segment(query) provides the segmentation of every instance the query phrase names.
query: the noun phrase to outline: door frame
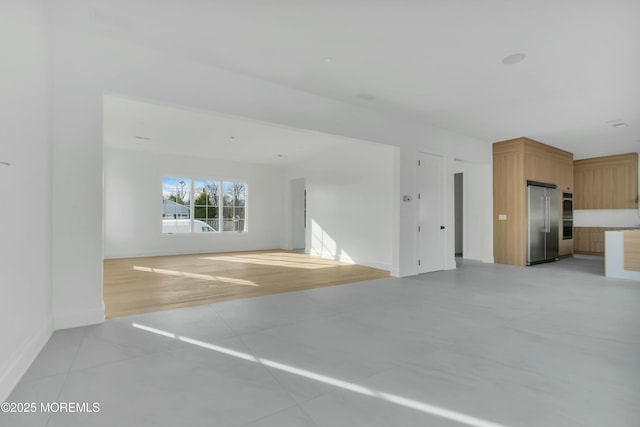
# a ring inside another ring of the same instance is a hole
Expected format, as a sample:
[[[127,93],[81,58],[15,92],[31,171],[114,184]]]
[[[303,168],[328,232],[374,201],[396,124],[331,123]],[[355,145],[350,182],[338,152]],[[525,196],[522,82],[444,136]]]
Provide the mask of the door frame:
[[[307,251],[308,245],[306,229],[306,217],[307,213],[306,200],[306,192],[307,190],[305,177],[296,178],[290,179],[290,183],[291,201],[290,205],[291,215],[289,227],[291,227],[291,248],[301,250]],[[299,247],[301,243],[303,247]]]
[[[455,179],[456,175],[461,174],[462,195],[461,206],[460,206],[462,218],[461,220],[462,224],[461,248],[462,252],[462,257],[463,259],[467,250],[466,235],[467,226],[466,221],[466,197],[465,192],[467,176],[466,171],[462,168],[456,168],[453,170],[454,186],[454,212],[454,227],[453,231],[454,237],[454,258],[456,255],[456,245],[455,240],[458,234],[457,225],[455,201],[457,194],[455,186]]]

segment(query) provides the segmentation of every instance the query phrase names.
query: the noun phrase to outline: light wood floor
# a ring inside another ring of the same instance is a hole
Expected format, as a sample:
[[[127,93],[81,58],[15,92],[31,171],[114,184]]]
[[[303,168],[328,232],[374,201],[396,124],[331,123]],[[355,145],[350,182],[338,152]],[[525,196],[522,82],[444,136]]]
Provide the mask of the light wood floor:
[[[259,251],[116,259],[104,260],[104,298],[107,318],[157,311],[265,295],[388,277],[388,271],[334,261],[295,252],[280,250]]]

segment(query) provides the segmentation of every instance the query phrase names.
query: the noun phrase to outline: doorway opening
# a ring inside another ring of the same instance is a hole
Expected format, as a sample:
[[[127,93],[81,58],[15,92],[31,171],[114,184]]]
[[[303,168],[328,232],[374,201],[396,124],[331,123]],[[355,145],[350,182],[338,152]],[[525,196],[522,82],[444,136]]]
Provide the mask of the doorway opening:
[[[306,197],[305,178],[299,178],[291,180],[292,202],[291,223],[292,247],[295,252],[305,252],[306,248]]]
[[[316,266],[317,273],[335,271],[340,281],[358,281],[344,268],[358,262],[387,275],[392,263],[392,247],[395,243],[388,224],[393,224],[393,210],[390,204],[380,204],[379,199],[390,199],[394,191],[395,160],[400,148],[261,121],[193,107],[115,94],[105,94],[102,101],[103,161],[103,299],[108,317],[134,313],[117,304],[122,301],[138,313],[220,301],[216,296],[228,299],[280,292],[285,284],[292,291],[294,286],[319,287],[330,282],[322,274],[312,278],[309,266]],[[223,228],[225,209],[231,211],[229,218],[235,223],[239,204],[228,202],[236,197],[230,188],[225,200],[224,183],[247,183],[251,199],[245,214],[252,233]],[[169,206],[167,214],[186,221],[189,229],[164,233],[165,206]],[[174,189],[165,197],[162,177],[175,177]],[[257,271],[259,276],[279,277],[274,285],[250,276]],[[203,212],[205,221],[195,228],[196,208]],[[275,251],[271,255],[248,253],[257,249]],[[207,222],[210,218],[220,226],[216,228]],[[302,273],[302,277],[289,277],[292,272]],[[195,179],[204,183],[197,191]],[[159,305],[150,301],[160,295]],[[133,303],[133,295],[140,297]]]
[[[464,228],[463,213],[463,173],[454,173],[454,195],[455,203],[454,201],[455,219],[455,257],[463,257]]]

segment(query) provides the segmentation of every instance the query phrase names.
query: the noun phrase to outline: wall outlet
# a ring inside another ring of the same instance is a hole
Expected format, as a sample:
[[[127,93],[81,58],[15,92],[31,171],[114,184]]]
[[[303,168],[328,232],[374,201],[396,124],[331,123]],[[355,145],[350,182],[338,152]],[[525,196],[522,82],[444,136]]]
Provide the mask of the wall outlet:
[[[507,219],[507,215],[505,214],[499,214],[498,216],[498,220],[502,221],[506,221]]]

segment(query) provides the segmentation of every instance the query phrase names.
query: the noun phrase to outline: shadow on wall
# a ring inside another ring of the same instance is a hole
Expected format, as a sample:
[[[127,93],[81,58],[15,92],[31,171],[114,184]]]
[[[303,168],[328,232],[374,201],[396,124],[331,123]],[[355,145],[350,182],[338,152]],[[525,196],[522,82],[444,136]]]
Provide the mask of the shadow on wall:
[[[354,261],[347,252],[340,248],[338,244],[313,218],[311,221],[311,241],[310,254],[351,263],[354,263]]]
[[[375,268],[391,269],[393,204],[388,201],[393,200],[394,186],[396,182],[394,157],[399,151],[389,147],[376,144],[350,143],[332,149],[300,162],[289,168],[289,176],[304,176],[306,195],[306,221],[305,240],[307,253],[332,259],[364,265]]]

